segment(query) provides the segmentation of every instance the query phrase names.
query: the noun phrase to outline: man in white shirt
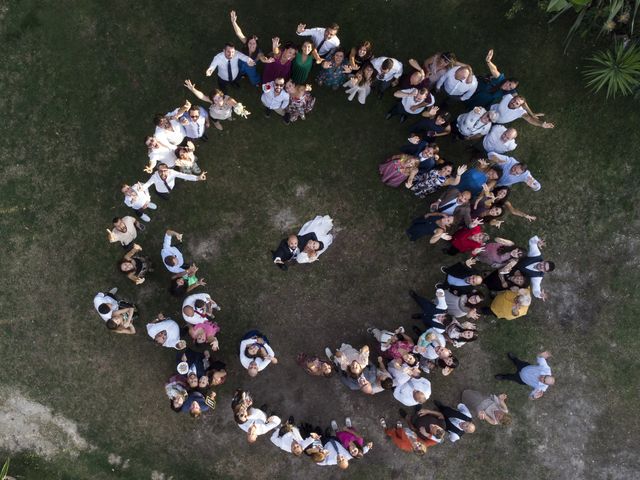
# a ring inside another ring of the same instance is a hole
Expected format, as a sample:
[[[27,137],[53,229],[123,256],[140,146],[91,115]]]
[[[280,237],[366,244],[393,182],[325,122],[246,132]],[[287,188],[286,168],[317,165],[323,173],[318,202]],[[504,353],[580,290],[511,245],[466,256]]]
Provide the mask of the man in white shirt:
[[[522,118],[532,125],[547,129],[554,128],[554,124],[549,122],[543,121],[538,118],[544,114],[534,114],[531,110],[526,102],[525,98],[517,94],[507,94],[502,97],[499,103],[491,105],[490,110],[495,111],[499,114],[499,119],[493,123],[505,124],[509,123],[519,118]]]
[[[394,397],[403,404],[407,406],[413,406],[425,403],[431,394],[431,386],[429,381],[425,378],[414,378],[401,385],[397,386],[394,390]]]
[[[371,86],[372,90],[378,90],[378,98],[382,98],[386,90],[390,87],[398,84],[403,72],[403,64],[394,58],[386,57],[376,57],[371,60],[371,64],[376,72],[376,77]]]
[[[307,447],[312,444],[315,439],[314,436],[318,438],[317,434],[313,433],[305,439],[303,439],[299,429],[290,423],[287,423],[285,426],[278,430],[274,431],[270,439],[272,443],[282,450],[286,452],[294,454],[296,456],[300,456]]]
[[[190,324],[196,325],[208,320],[213,320],[215,317],[213,313],[213,310],[220,311],[221,307],[211,298],[209,294],[203,293],[189,295],[184,301],[182,309],[183,319]]]
[[[464,101],[468,99],[474,94],[478,84],[476,77],[472,73],[470,68],[466,66],[454,66],[447,71],[438,81],[435,86],[439,92],[443,87],[449,97]]]
[[[460,136],[466,140],[472,140],[477,139],[488,134],[493,125],[499,117],[498,113],[492,110],[488,111],[481,107],[476,107],[469,112],[459,115],[456,124],[457,130]]]
[[[169,168],[165,163],[160,163],[157,170],[141,187],[147,190],[152,185],[154,185],[156,193],[159,197],[165,200],[169,200],[169,194],[175,186],[176,179],[180,179],[193,182],[206,180],[206,171],[204,171],[198,176],[190,174],[185,174]]]
[[[317,63],[321,63],[321,61],[332,55],[335,50],[340,46],[340,41],[337,35],[339,29],[339,25],[335,23],[325,28],[316,28],[306,29],[306,24],[300,23],[297,27],[296,31],[297,35],[311,37],[314,48],[312,54]]]
[[[204,107],[197,105],[192,105],[189,110],[182,115],[181,119],[183,122],[183,126],[185,130],[186,137],[193,141],[194,140],[199,140],[206,142],[208,138],[206,131],[210,126],[209,116],[207,111]]]
[[[489,152],[487,156],[490,163],[500,166],[503,172],[496,185],[499,186],[511,186],[518,183],[526,183],[526,185],[534,191],[538,191],[541,189],[541,185],[531,174],[526,164],[520,162],[514,158],[494,152]]]
[[[247,433],[247,441],[254,444],[258,437],[272,430],[281,424],[281,419],[277,416],[274,415],[267,417],[266,413],[259,409],[252,407],[248,409],[247,414],[246,421],[237,425]]]
[[[112,314],[120,308],[119,301],[115,296],[117,292],[117,288],[112,288],[108,293],[104,293],[100,292],[96,294],[93,301],[95,310],[99,313],[100,317],[106,322],[112,318]]]
[[[112,230],[107,229],[109,243],[119,242],[125,250],[129,251],[132,248],[137,235],[138,230],[144,230],[144,225],[140,224],[133,216],[127,216],[123,217],[114,217],[112,222],[113,226]]]
[[[142,183],[139,182],[132,186],[125,184],[121,187],[121,192],[125,195],[124,200],[125,205],[131,208],[135,211],[136,215],[146,222],[150,222],[150,217],[143,211],[148,208],[153,210],[157,208],[156,204],[150,201],[150,196],[148,190]]]
[[[427,88],[411,88],[394,92],[394,97],[400,99],[387,113],[385,117],[385,121],[396,115],[400,115],[400,123],[404,123],[407,119],[407,115],[418,115],[424,111],[426,107],[430,107],[435,104],[435,100]]]
[[[235,46],[231,43],[226,43],[223,51],[217,54],[212,60],[206,72],[206,76],[211,76],[216,69],[218,70],[218,83],[220,90],[226,93],[228,84],[232,82],[235,86],[239,86],[237,82],[239,71],[239,67],[238,63],[240,59],[249,66],[255,66],[255,62],[251,58],[244,54],[236,51]]]
[[[513,128],[508,128],[502,125],[494,125],[489,132],[483,139],[483,147],[486,152],[492,152],[502,154],[515,150],[517,147],[516,139],[518,135],[517,130]]]
[[[509,358],[517,368],[517,372],[513,374],[501,374],[495,375],[495,379],[512,381],[524,385],[529,385],[532,389],[529,398],[533,400],[541,398],[549,387],[555,384],[555,379],[552,375],[551,370],[546,361],[551,355],[547,350],[538,354],[537,359],[537,365],[533,365],[519,359],[512,353],[507,354]]]
[[[285,109],[288,105],[290,100],[290,96],[284,89],[285,82],[284,78],[280,77],[273,81],[262,85],[263,93],[261,97],[262,104],[265,106],[265,117],[269,118],[272,110],[281,116],[285,116]]]
[[[145,172],[151,174],[158,163],[163,163],[172,169],[175,165],[176,159],[175,151],[176,147],[172,146],[166,146],[158,141],[155,136],[147,136],[145,139],[145,144],[148,150],[149,163],[144,169]]]
[[[164,236],[162,249],[161,250],[161,257],[165,266],[170,273],[177,274],[183,274],[189,267],[189,265],[185,263],[183,256],[179,249],[172,245],[172,239],[175,238],[178,242],[182,242],[183,235],[170,229],[167,229]]]
[[[540,248],[545,245],[544,240],[534,235],[529,241],[529,249],[527,255],[519,260],[513,268],[514,271],[517,270],[530,279],[532,293],[534,297],[542,299],[543,301],[547,299],[547,294],[541,287],[541,283],[545,273],[555,270],[555,264],[551,261],[544,261],[541,253]]]

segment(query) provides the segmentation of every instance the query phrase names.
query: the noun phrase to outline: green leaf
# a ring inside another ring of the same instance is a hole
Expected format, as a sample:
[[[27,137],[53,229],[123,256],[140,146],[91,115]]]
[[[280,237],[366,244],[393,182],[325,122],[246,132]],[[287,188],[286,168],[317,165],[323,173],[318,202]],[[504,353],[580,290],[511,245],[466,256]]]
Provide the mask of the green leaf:
[[[548,5],[546,11],[550,13],[559,12],[561,12],[571,8],[572,5],[566,0],[551,0]]]
[[[618,42],[610,50],[598,52],[590,58],[591,65],[583,71],[584,76],[587,81],[587,87],[593,91],[598,92],[606,88],[606,97],[621,95],[631,95],[640,88],[640,47],[636,45],[625,47],[624,43]]]
[[[0,480],[4,480],[6,477],[8,473],[10,461],[10,457],[9,459],[8,457],[0,471]]]

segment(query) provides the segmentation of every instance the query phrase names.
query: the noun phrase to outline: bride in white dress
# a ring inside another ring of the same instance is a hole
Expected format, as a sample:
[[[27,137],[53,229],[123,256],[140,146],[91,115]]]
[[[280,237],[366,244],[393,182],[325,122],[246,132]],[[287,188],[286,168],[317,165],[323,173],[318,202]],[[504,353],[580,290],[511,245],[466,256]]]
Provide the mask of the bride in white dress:
[[[333,240],[333,235],[329,233],[333,226],[333,220],[329,215],[317,216],[303,225],[298,234],[300,236],[310,233],[314,233],[319,241],[310,240],[301,253],[297,255],[296,260],[299,263],[310,263],[316,261],[321,254],[330,246]]]

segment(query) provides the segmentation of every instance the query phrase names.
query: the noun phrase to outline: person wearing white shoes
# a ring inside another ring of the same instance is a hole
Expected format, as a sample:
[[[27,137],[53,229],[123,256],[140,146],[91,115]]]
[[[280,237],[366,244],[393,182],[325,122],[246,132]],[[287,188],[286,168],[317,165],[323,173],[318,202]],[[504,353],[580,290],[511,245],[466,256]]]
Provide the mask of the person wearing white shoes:
[[[150,195],[148,191],[148,187],[145,187],[142,183],[138,182],[132,186],[126,184],[122,184],[121,191],[124,195],[124,201],[125,205],[133,209],[137,216],[147,223],[151,220],[149,216],[143,212],[147,209],[155,210],[157,207],[156,203],[151,202]]]

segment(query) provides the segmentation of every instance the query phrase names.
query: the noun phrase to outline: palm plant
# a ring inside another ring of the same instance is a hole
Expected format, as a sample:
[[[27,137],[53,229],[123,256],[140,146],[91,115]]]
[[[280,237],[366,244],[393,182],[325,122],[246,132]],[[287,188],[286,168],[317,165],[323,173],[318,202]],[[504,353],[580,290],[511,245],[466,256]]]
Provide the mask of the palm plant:
[[[550,0],[546,7],[547,12],[556,14],[548,22],[552,22],[565,13],[571,11],[577,12],[577,16],[568,33],[565,42],[565,52],[574,35],[580,30],[584,36],[594,29],[598,29],[598,36],[604,33],[610,33],[624,29],[627,36],[632,36],[635,25],[635,19],[640,6],[640,0]]]
[[[623,42],[617,42],[611,49],[598,52],[590,58],[591,65],[584,70],[584,75],[587,81],[587,86],[596,93],[606,87],[606,98],[620,94],[624,96],[637,92],[640,87],[640,48],[637,43],[626,46]]]
[[[0,480],[4,480],[7,479],[8,472],[10,460],[8,457],[0,471]]]

